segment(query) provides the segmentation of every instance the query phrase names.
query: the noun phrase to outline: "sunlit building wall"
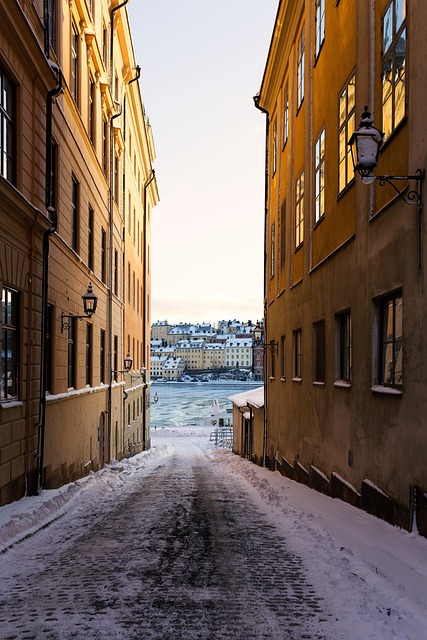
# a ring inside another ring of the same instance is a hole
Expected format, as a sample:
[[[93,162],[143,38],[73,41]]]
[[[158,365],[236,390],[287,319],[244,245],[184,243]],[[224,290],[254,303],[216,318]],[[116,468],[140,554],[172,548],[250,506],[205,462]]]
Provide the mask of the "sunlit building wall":
[[[425,55],[427,44],[420,25],[426,23],[427,7],[422,1],[380,0],[366,4],[352,0],[338,2],[281,0],[259,95],[254,100],[266,116],[267,185],[265,299],[266,327],[266,406],[265,443],[262,461],[294,478],[345,499],[408,529],[416,516],[419,528],[427,530],[421,502],[427,486],[427,471],[419,452],[426,449],[425,412],[426,371],[423,355],[423,337],[427,320],[424,287],[426,264],[424,215],[416,207],[404,203],[391,186],[365,185],[353,171],[348,141],[367,104],[377,127],[386,132],[377,174],[410,175],[426,167],[426,148],[423,143],[426,117]]]
[[[14,347],[9,359],[2,359],[2,375],[12,371],[14,388],[2,394],[0,420],[5,437],[0,440],[0,485],[3,503],[35,490],[37,485],[53,487],[81,476],[111,460],[150,446],[146,383],[149,379],[149,313],[151,212],[158,198],[153,166],[155,154],[151,130],[141,99],[126,7],[118,8],[119,3],[63,0],[45,3],[40,0],[2,3],[0,10],[0,75],[7,94],[6,110],[1,110],[2,123],[7,121],[11,137],[2,139],[2,157],[9,158],[1,173],[2,204],[6,214],[1,216],[0,282],[6,307],[13,307],[2,327],[2,354],[7,333],[14,336]],[[83,315],[82,295],[90,282],[99,302],[92,318],[74,319],[67,316]],[[42,341],[42,283],[47,282],[46,341]],[[43,273],[43,233],[49,248],[47,281]],[[122,373],[124,357],[129,350],[133,360],[131,375]],[[46,363],[46,396],[40,386],[43,355]],[[47,138],[49,96],[53,95],[51,113],[51,144]],[[127,423],[128,408],[136,410],[129,439]],[[48,154],[52,159],[49,182],[46,178]]]

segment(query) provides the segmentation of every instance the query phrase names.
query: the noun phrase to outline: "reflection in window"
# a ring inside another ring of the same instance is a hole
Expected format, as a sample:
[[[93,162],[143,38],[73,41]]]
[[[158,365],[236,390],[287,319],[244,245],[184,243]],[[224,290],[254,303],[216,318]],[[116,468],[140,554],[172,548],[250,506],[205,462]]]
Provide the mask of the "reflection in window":
[[[317,59],[324,41],[325,35],[325,0],[316,0],[316,30],[315,55]]]
[[[315,224],[325,215],[325,129],[322,130],[315,144]]]
[[[402,320],[403,310],[403,306],[401,293],[385,298],[381,301],[380,354],[380,383],[389,386],[401,387],[403,381],[402,362],[403,324]]]
[[[354,177],[354,172],[352,164],[351,153],[348,142],[355,129],[355,76],[353,75],[343,89],[339,97],[339,125],[338,129],[339,143],[339,192],[341,192]]]
[[[304,96],[304,65],[305,55],[304,32],[304,26],[303,26],[298,40],[297,61],[297,109],[301,106]]]
[[[13,183],[14,128],[14,95],[13,86],[10,80],[0,66],[0,176]]]
[[[337,326],[338,350],[337,358],[336,379],[349,383],[351,382],[352,374],[352,347],[351,343],[352,333],[351,310],[349,309],[336,315]]]
[[[1,362],[0,397],[2,401],[17,398],[18,396],[18,332],[19,304],[19,296],[18,292],[3,286],[2,293],[2,321],[1,344]]]
[[[297,248],[302,244],[304,237],[304,171],[302,171],[298,178],[296,182],[295,205],[295,248]]]
[[[382,115],[383,121],[382,126],[385,134],[384,139],[388,138],[405,116],[405,96],[406,92],[405,81],[406,49],[406,5],[405,0],[391,0],[383,19],[383,44],[382,79]]]

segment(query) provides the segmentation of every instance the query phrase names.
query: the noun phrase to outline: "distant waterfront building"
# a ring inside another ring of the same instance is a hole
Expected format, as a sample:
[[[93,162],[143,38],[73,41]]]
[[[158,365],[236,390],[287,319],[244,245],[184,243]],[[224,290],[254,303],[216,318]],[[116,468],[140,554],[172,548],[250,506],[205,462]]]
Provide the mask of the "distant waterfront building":
[[[245,323],[235,320],[233,321],[221,321],[218,325],[218,330],[209,323],[192,325],[188,323],[180,323],[176,325],[171,325],[166,322],[152,324],[151,356],[153,368],[159,366],[157,358],[176,356],[182,359],[186,372],[241,369],[253,372],[253,344],[252,335],[254,326],[251,322]],[[262,364],[258,363],[256,379],[262,380]]]

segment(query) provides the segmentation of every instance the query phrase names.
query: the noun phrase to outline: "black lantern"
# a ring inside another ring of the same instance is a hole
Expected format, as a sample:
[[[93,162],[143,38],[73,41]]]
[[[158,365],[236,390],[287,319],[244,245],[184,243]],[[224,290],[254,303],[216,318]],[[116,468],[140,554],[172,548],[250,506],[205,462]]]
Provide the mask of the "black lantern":
[[[377,167],[379,152],[383,142],[384,133],[373,126],[373,119],[369,111],[367,106],[365,106],[359,127],[352,135],[348,143],[350,145],[354,169],[364,178],[371,176],[373,171]]]
[[[133,362],[133,360],[129,353],[129,351],[124,359],[124,369],[127,373],[128,372],[131,370]]]
[[[87,291],[82,297],[83,301],[84,311],[86,315],[90,318],[95,313],[97,306],[98,299],[93,292],[92,284],[89,283]]]
[[[90,282],[86,293],[82,295],[84,309],[85,315],[71,314],[65,314],[62,311],[61,318],[61,332],[69,329],[73,320],[86,318],[91,319],[96,310],[97,306],[98,298],[94,293]],[[66,318],[69,321],[65,321]]]

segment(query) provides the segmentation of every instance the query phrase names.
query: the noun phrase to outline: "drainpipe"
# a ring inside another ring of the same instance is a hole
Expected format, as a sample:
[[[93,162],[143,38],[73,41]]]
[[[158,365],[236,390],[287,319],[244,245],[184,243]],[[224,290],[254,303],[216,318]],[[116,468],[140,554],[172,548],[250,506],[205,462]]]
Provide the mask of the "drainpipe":
[[[143,211],[143,248],[141,247],[143,251],[143,291],[142,312],[143,320],[142,335],[144,354],[144,380],[143,403],[143,448],[146,449],[146,392],[147,386],[146,379],[147,363],[145,363],[146,357],[146,350],[147,346],[146,342],[147,308],[147,261],[148,263],[147,254],[147,191],[148,187],[155,178],[155,170],[151,169],[151,177],[144,186]]]
[[[265,156],[265,181],[264,212],[264,337],[265,335],[264,343],[267,343],[267,302],[266,279],[267,253],[267,233],[268,211],[268,198],[269,176],[268,168],[269,156],[269,141],[270,119],[269,112],[259,105],[260,96],[259,92],[254,98],[255,107],[266,115],[266,133]],[[266,467],[267,433],[268,399],[267,368],[265,354],[264,349],[264,425],[263,448],[263,466]]]
[[[60,69],[55,63],[48,61],[50,68],[56,75],[56,87],[47,93],[46,112],[46,185],[45,204],[51,224],[50,228],[44,232],[43,243],[42,290],[41,349],[39,414],[38,431],[37,472],[37,493],[40,493],[44,483],[43,473],[46,407],[46,381],[47,375],[46,342],[48,307],[49,246],[50,236],[57,231],[57,212],[53,206],[52,199],[52,103],[55,96],[62,92],[62,73]]]
[[[114,252],[113,245],[114,199],[113,195],[114,181],[113,167],[114,151],[113,144],[114,140],[113,131],[113,120],[121,115],[122,110],[120,106],[120,111],[110,118],[110,149],[109,186],[109,263],[108,286],[108,350],[109,378],[107,408],[107,440],[108,458],[110,461],[111,447],[112,421],[112,394],[113,372],[113,305],[113,262]],[[121,8],[127,4],[129,0],[125,0],[110,11],[110,53],[109,76],[109,83],[111,96],[113,96],[113,71],[114,57],[113,53],[114,43],[114,25],[115,13]]]

